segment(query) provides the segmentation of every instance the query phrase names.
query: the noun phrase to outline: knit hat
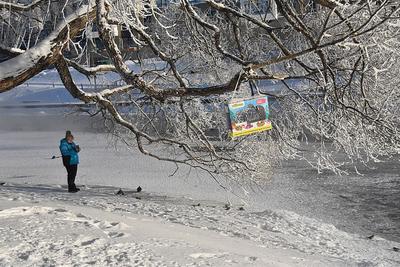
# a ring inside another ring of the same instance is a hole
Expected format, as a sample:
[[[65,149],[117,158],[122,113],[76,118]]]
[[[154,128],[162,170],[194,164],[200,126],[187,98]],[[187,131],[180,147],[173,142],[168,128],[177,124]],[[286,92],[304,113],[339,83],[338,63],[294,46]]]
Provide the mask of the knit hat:
[[[67,137],[72,135],[71,131],[69,130],[67,130],[65,135],[66,139]]]

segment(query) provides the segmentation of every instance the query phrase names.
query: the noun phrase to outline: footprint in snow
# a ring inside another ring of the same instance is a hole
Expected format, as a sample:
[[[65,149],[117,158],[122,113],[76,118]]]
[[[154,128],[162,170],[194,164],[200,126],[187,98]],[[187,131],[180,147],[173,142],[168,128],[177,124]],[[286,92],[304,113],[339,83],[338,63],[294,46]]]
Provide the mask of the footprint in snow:
[[[80,213],[79,213],[75,215],[77,216],[75,217],[80,218],[88,218],[86,216]]]
[[[54,211],[59,212],[67,212],[67,210],[60,208],[56,208],[58,209],[54,209]]]
[[[117,238],[125,236],[124,235],[124,233],[116,232],[111,232],[107,234],[109,235],[109,237],[113,238]]]
[[[95,238],[93,239],[81,242],[81,245],[84,246],[90,245],[97,241],[99,238]]]
[[[22,259],[23,260],[28,260],[28,259],[30,256],[30,252],[24,252],[19,254],[18,253],[18,258]]]
[[[246,260],[250,262],[253,262],[257,260],[257,257],[253,256],[248,256],[250,257],[246,257]]]

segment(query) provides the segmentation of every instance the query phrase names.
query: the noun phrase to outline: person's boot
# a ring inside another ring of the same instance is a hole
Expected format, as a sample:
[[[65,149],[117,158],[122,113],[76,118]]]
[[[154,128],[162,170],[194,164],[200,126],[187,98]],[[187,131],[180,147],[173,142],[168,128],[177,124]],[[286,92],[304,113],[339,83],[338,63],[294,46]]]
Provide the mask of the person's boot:
[[[75,193],[79,191],[80,190],[78,190],[75,188],[69,188],[68,191],[70,193]]]

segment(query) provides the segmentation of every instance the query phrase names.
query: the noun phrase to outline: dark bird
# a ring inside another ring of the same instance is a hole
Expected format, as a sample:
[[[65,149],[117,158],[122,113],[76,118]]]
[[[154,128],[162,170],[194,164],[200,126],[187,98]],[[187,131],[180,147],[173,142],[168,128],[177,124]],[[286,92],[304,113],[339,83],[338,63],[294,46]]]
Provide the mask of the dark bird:
[[[0,182],[0,186],[6,185],[5,184],[5,182]]]
[[[400,251],[400,248],[397,247],[393,247],[393,251],[398,252]]]
[[[137,187],[137,191],[138,193],[142,191],[142,189],[139,185],[139,187]]]
[[[374,237],[374,235],[370,235],[372,236],[368,236],[367,239],[371,239],[371,241]]]
[[[126,194],[122,191],[121,187],[118,192],[117,191],[116,195],[124,195]]]

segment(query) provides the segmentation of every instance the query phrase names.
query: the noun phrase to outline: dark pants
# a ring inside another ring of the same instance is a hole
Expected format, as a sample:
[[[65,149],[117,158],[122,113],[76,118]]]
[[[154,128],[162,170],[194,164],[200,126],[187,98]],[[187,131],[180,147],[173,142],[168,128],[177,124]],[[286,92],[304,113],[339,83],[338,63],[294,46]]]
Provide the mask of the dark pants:
[[[75,180],[77,172],[78,165],[69,165],[69,164],[65,166],[67,170],[68,176],[68,180],[67,178],[68,184],[68,190],[72,190],[76,189]]]

